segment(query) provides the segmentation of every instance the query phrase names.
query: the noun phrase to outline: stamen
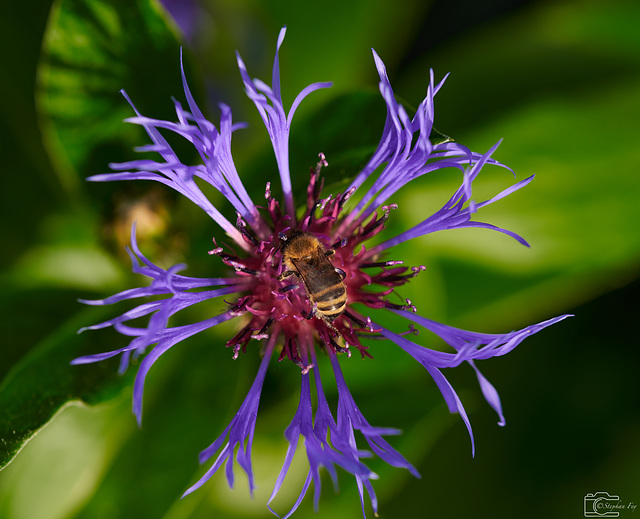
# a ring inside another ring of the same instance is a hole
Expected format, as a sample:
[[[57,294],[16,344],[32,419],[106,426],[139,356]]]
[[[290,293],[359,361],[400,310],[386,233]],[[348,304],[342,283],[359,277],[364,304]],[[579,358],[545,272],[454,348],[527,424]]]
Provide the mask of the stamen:
[[[261,334],[265,333],[274,321],[274,319],[273,318],[269,318],[260,330],[259,333]]]
[[[329,248],[334,249],[335,249],[343,247],[347,245],[348,241],[347,237],[342,239],[338,238],[338,241],[337,241]]]
[[[301,369],[302,374],[306,374],[314,367],[314,363],[307,363],[303,362],[300,356],[298,348],[298,344],[291,338],[287,338],[282,348],[278,361],[282,360],[286,357],[288,358]]]
[[[268,210],[272,223],[275,225],[283,219],[278,203],[275,199],[271,198],[268,203]]]
[[[362,268],[383,267],[401,265],[404,263],[400,260],[396,260],[394,261],[373,262],[369,262],[361,263],[359,266]]]
[[[354,315],[348,310],[343,311],[343,315],[356,324],[364,328],[368,327],[367,326],[367,323]]]
[[[251,275],[257,275],[260,273],[257,270],[248,268],[241,264],[235,261],[227,260],[224,262],[233,267],[237,274],[238,273],[243,273]]]
[[[246,224],[239,213],[237,211],[237,216],[236,227],[241,233],[247,242],[255,246],[259,246],[259,242],[253,234],[246,228]]]
[[[388,308],[399,310],[409,310],[413,312],[417,312],[417,308],[413,305],[412,306],[411,300],[407,299],[405,300],[406,304],[405,305],[401,305],[387,301],[384,301],[384,306]]]
[[[382,209],[383,213],[379,218],[375,220],[373,224],[369,230],[369,232],[371,232],[377,229],[383,225],[388,219],[390,215],[390,211],[388,206],[384,206],[380,209]]]
[[[290,349],[291,339],[286,339],[282,347],[282,349],[278,358],[278,362],[281,362],[285,357],[290,358],[291,358]]]
[[[301,363],[301,364],[296,363],[297,365],[301,367],[301,371],[302,375],[306,375],[314,366],[314,364],[313,363],[309,364],[306,365]]]
[[[419,330],[415,327],[413,323],[409,323],[409,330],[402,332],[401,332],[397,334],[402,336],[406,335],[415,335],[415,336],[419,335]]]
[[[256,309],[250,306],[251,305],[246,305],[246,310],[252,314],[258,316],[260,316],[265,317],[273,314],[275,310],[275,306],[267,309],[262,310]]]
[[[328,202],[332,199],[332,195],[329,195],[327,198],[323,199],[318,199],[316,202],[316,209],[318,209],[323,210]]]
[[[369,239],[382,230],[384,224],[389,217],[391,209],[396,209],[398,205],[394,204],[390,204],[389,206],[384,206],[380,209],[384,212],[378,219],[375,212],[367,224],[362,228],[359,236],[359,240],[362,241]]]
[[[415,305],[413,305],[410,299],[406,299],[405,302],[406,300],[407,307],[411,309],[412,312],[416,313],[417,311],[417,309]]]
[[[343,347],[338,344],[330,335],[328,335],[328,339],[330,343],[334,350],[338,353],[346,353],[348,358],[350,358],[351,354],[351,350],[347,347]]]
[[[317,164],[316,169],[317,173],[321,173],[320,172],[321,167],[328,167],[328,162],[326,161],[326,157],[324,153],[321,151],[318,155],[320,159],[320,160]]]
[[[311,218],[317,206],[318,198],[324,185],[324,179],[321,175],[321,167],[328,165],[325,159],[324,154],[320,153],[319,155],[320,159],[315,168],[310,170],[310,180],[307,189],[307,216]],[[321,182],[317,182],[319,178]]]
[[[382,330],[380,329],[374,329],[373,323],[370,317],[367,317],[367,326],[370,332],[378,332]]]
[[[278,237],[281,241],[286,242],[288,238],[287,236],[287,232],[292,228],[290,227],[286,227],[278,233]]]
[[[356,191],[356,187],[354,186],[353,186],[340,197],[339,202],[339,207],[341,210],[344,205]]]
[[[302,315],[306,320],[310,320],[316,315],[317,307],[317,303],[314,303],[312,308],[310,312],[309,313],[305,313],[304,310],[301,311]]]
[[[232,305],[228,312],[231,315],[235,317],[242,315],[247,311],[247,304],[250,299],[250,296],[240,297],[234,304],[225,300],[224,301],[228,304]]]
[[[382,271],[372,277],[373,281],[378,284],[390,286],[399,286],[405,284],[410,279],[416,276],[423,271],[427,269],[424,265],[410,268],[411,273],[406,273],[408,269],[404,267],[400,267]]]
[[[236,256],[231,255],[227,253],[223,252],[223,247],[218,247],[208,251],[209,255],[216,255],[220,257],[228,264],[231,262],[237,263],[240,259]]]
[[[270,334],[266,333],[266,332],[274,321],[274,319],[273,318],[269,318],[259,331],[257,334],[254,334],[250,337],[253,339],[259,340],[268,338]]]
[[[227,347],[233,346],[233,353],[232,357],[234,361],[238,358],[240,350],[244,350],[251,337],[252,328],[250,324],[247,324],[242,330],[226,343]]]

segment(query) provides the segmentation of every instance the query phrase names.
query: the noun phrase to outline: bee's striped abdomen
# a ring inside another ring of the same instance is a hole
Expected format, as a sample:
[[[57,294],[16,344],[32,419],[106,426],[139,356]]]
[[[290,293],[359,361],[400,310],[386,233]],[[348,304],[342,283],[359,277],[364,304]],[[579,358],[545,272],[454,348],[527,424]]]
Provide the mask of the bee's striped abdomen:
[[[347,294],[345,285],[341,280],[333,286],[327,287],[320,291],[312,294],[312,300],[317,304],[317,311],[325,318],[330,321],[334,320],[344,311],[347,300]]]

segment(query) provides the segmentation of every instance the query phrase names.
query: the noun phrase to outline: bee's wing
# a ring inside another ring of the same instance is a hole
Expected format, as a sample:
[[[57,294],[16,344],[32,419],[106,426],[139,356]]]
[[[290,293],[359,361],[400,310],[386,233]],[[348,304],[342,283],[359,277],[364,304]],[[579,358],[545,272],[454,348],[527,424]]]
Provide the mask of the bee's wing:
[[[309,293],[314,294],[341,281],[332,264],[322,253],[313,258],[311,262],[307,262],[299,260],[291,260],[306,286]]]

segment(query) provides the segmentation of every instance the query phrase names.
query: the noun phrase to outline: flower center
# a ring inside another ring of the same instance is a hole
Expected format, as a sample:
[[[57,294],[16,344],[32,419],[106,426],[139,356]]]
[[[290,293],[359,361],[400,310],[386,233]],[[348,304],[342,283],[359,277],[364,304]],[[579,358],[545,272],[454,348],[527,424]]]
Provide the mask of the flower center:
[[[243,257],[225,253],[221,246],[209,252],[221,257],[224,262],[235,269],[237,275],[247,278],[250,289],[229,308],[232,314],[245,316],[247,323],[227,344],[236,359],[251,339],[263,339],[274,333],[282,335],[281,359],[287,357],[306,371],[311,367],[301,359],[307,359],[306,352],[300,352],[300,335],[313,335],[327,348],[350,355],[350,347],[356,347],[363,357],[370,356],[359,337],[377,333],[370,319],[352,308],[353,303],[360,303],[370,308],[394,308],[415,309],[407,299],[406,304],[391,303],[387,298],[397,286],[402,285],[423,270],[424,266],[409,268],[401,266],[402,261],[381,261],[362,244],[382,231],[393,206],[382,207],[382,215],[375,214],[367,221],[355,220],[343,230],[348,235],[339,237],[336,232],[341,222],[340,214],[351,192],[324,199],[319,198],[322,185],[320,170],[327,163],[321,153],[320,160],[311,175],[307,191],[307,209],[297,222],[282,213],[278,203],[271,195],[269,183],[265,193],[271,233],[263,238],[255,235],[238,216],[237,227],[250,247],[248,255]]]

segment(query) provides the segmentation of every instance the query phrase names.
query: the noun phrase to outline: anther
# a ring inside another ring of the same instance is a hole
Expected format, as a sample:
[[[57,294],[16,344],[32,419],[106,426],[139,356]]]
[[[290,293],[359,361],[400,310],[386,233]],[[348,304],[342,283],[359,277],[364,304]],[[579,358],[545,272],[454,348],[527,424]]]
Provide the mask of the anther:
[[[334,350],[338,353],[346,353],[348,357],[350,359],[351,353],[352,352],[348,349],[348,345],[347,347],[344,347],[340,346],[329,334],[328,338],[331,345]]]
[[[326,161],[326,157],[324,153],[320,152],[318,156],[320,160],[317,164],[316,170],[319,174],[321,167],[328,167],[328,162]]]
[[[287,241],[287,233],[291,228],[289,227],[287,227],[279,232],[278,233],[278,238],[282,241]]]
[[[269,318],[257,334],[252,335],[251,338],[258,340],[268,338],[269,336],[266,332],[274,321],[274,319],[273,318]]]
[[[413,323],[410,323],[409,328],[410,329],[404,332],[400,332],[399,335],[403,336],[408,335],[419,335],[419,330],[415,327]]]
[[[331,199],[333,195],[329,195],[328,197],[324,199],[320,199],[316,200],[316,209],[318,209],[322,210]]]
[[[301,363],[300,364],[296,363],[300,368],[301,366],[301,374],[303,375],[307,375],[310,370],[314,367],[314,364],[313,363],[306,365],[305,365]]]
[[[236,227],[247,241],[253,245],[257,247],[260,243],[256,238],[246,227],[246,223],[242,218],[239,212],[237,212],[237,216]]]
[[[238,273],[240,272],[245,273],[251,275],[257,275],[260,273],[256,270],[248,268],[241,264],[236,262],[237,261],[226,261],[229,265],[233,267],[237,274]]]
[[[332,246],[331,244],[331,249],[335,249],[343,247],[348,243],[348,239],[346,238],[342,238],[344,239],[338,239]]]
[[[370,317],[367,317],[367,326],[370,332],[378,332],[382,330],[380,329],[375,329],[373,325],[373,323]]]
[[[342,208],[344,205],[355,192],[357,187],[353,186],[340,197],[339,203],[339,207]]]

